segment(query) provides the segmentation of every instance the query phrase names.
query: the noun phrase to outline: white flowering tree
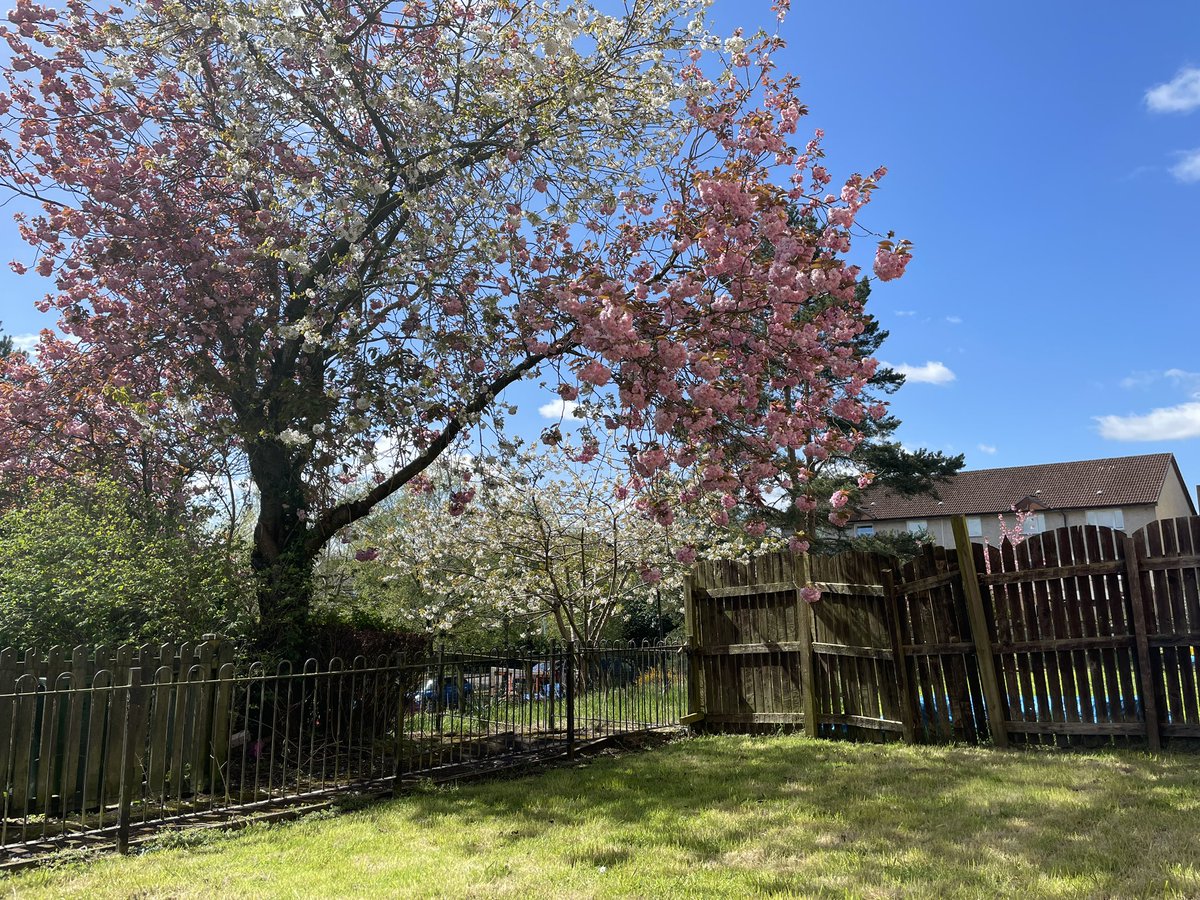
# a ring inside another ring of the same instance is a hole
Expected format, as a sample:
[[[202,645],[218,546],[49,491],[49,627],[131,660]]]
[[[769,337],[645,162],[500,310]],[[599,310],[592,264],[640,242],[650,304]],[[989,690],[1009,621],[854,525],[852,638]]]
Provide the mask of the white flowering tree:
[[[696,508],[664,525],[648,512],[646,496],[630,492],[605,454],[577,453],[565,444],[538,453],[522,450],[504,466],[475,477],[472,501],[461,508],[447,503],[438,483],[445,467],[411,485],[393,511],[381,517],[387,527],[370,529],[356,554],[363,563],[381,567],[385,578],[415,581],[425,598],[423,604],[406,611],[415,626],[446,632],[468,621],[489,629],[511,622],[521,633],[546,627],[561,640],[598,641],[607,628],[635,600],[649,601],[658,592],[677,605],[682,577],[697,557],[747,557],[758,549],[780,545],[783,539],[748,535],[713,524],[713,511]],[[450,485],[461,478],[450,475]]]

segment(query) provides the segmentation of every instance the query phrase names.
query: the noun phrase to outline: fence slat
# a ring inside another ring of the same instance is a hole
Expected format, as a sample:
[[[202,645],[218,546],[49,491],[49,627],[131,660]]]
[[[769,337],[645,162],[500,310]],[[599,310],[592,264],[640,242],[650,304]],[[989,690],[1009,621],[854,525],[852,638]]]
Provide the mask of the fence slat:
[[[1144,600],[1141,587],[1141,575],[1139,571],[1139,559],[1136,544],[1132,538],[1125,536],[1123,540],[1126,568],[1126,578],[1136,643],[1136,659],[1145,732],[1149,748],[1153,751],[1161,750],[1161,741],[1157,698],[1147,632]]]

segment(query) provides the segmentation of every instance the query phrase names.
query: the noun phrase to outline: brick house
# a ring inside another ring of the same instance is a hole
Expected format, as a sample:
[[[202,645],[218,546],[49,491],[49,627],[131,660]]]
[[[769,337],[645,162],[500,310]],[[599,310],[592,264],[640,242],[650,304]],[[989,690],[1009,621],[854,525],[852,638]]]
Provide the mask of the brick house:
[[[1143,455],[960,472],[947,483],[937,486],[938,496],[903,497],[884,488],[867,488],[845,532],[852,536],[902,531],[927,530],[938,544],[953,546],[950,516],[965,515],[971,539],[999,543],[999,514],[1011,528],[1015,521],[1012,508],[1030,512],[1023,531],[1029,534],[1071,525],[1099,524],[1132,533],[1154,519],[1196,515],[1196,508],[1172,453]]]

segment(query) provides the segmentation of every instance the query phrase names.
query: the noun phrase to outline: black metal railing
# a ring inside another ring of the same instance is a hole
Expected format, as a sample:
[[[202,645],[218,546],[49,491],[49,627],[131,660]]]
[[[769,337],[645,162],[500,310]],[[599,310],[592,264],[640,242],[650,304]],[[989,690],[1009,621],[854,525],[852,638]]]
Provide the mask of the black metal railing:
[[[166,827],[322,801],[343,792],[394,791],[415,780],[458,778],[536,763],[613,736],[676,727],[687,713],[687,657],[677,645],[555,644],[545,653],[455,653],[442,648],[416,658],[401,655],[280,665],[269,672],[262,664],[147,668],[131,666],[120,680],[103,668],[87,680],[65,672],[51,684],[30,674],[18,678],[9,693],[0,693],[0,787],[4,788],[0,829],[0,866],[18,864],[56,848],[99,845],[127,849],[130,843]]]

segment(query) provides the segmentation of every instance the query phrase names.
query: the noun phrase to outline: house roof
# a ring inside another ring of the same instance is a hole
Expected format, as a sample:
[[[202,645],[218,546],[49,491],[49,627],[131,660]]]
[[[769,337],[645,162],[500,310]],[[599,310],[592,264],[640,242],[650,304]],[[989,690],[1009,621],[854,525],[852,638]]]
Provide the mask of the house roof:
[[[1177,478],[1190,505],[1191,499],[1172,453],[1155,454],[959,472],[946,483],[937,485],[937,498],[926,495],[906,497],[882,487],[867,488],[857,506],[855,520],[866,520],[1002,513],[1014,507],[1056,509],[1119,507],[1157,503],[1167,477],[1172,474]]]

